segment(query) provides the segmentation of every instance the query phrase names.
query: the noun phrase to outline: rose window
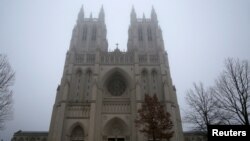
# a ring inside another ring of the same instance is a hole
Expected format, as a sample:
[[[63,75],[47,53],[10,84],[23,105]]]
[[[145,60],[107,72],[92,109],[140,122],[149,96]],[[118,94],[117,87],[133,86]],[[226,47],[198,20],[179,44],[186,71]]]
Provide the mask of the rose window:
[[[107,87],[108,91],[110,92],[112,96],[120,96],[124,93],[126,89],[126,85],[123,78],[119,75],[117,74],[113,76],[109,81]]]

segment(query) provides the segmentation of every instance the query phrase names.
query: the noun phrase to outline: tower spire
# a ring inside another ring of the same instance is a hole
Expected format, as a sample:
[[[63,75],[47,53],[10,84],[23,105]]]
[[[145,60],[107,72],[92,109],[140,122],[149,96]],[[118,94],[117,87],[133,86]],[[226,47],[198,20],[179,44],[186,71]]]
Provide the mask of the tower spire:
[[[82,5],[80,10],[78,14],[77,24],[78,22],[78,24],[84,21],[84,14],[83,5]]]
[[[99,20],[104,22],[105,18],[105,12],[104,14],[103,4],[99,13]]]
[[[156,13],[154,7],[152,5],[151,16],[152,21],[157,22],[158,22]]]
[[[131,12],[130,19],[131,23],[135,22],[136,20],[136,15],[135,10],[133,5],[132,7],[132,11]]]

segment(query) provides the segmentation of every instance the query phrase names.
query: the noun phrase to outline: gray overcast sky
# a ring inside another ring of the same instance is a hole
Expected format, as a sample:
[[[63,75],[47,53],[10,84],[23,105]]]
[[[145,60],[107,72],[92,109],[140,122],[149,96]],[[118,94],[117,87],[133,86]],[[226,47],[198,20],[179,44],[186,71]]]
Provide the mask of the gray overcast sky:
[[[138,17],[142,17],[143,11],[148,18],[153,4],[158,16],[159,24],[162,29],[166,49],[169,55],[170,66],[173,82],[176,85],[179,103],[182,111],[184,108],[184,103],[185,92],[192,87],[192,83],[202,81],[207,86],[212,85],[215,79],[222,70],[225,57],[235,57],[250,60],[250,0],[244,0],[160,0],[63,0],[0,0],[0,53],[4,53],[8,55],[11,64],[16,73],[16,81],[13,88],[14,92],[14,113],[13,120],[6,123],[6,129],[0,132],[0,139],[9,140],[15,131],[20,129],[27,131],[48,131],[57,86],[60,82],[62,74],[66,51],[68,50],[71,37],[72,30],[76,22],[77,15],[83,3],[85,15],[87,18],[92,11],[94,17],[97,17],[102,4],[105,11],[107,30],[107,36],[110,49],[114,49],[118,41],[120,49],[126,49],[127,41],[127,33],[129,24],[131,8],[133,4]]]

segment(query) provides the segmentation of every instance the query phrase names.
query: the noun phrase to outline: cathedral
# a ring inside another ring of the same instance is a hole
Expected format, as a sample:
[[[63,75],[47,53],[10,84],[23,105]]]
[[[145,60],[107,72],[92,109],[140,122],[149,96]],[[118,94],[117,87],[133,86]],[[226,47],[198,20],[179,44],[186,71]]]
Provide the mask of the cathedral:
[[[49,131],[45,140],[52,141],[140,141],[153,140],[146,136],[139,131],[134,122],[139,108],[144,101],[145,94],[151,95],[156,94],[160,102],[164,104],[165,110],[169,112],[174,125],[172,129],[174,134],[170,141],[183,141],[183,134],[179,106],[177,101],[176,90],[172,82],[171,77],[167,53],[165,50],[161,28],[159,27],[156,12],[152,9],[150,18],[138,18],[133,7],[130,16],[130,24],[128,30],[127,50],[124,52],[117,48],[112,51],[108,51],[108,44],[106,36],[107,32],[105,22],[105,14],[102,7],[97,18],[91,17],[86,17],[82,7],[73,30],[69,48],[66,55],[64,69],[60,84],[57,89],[55,103],[53,109]]]

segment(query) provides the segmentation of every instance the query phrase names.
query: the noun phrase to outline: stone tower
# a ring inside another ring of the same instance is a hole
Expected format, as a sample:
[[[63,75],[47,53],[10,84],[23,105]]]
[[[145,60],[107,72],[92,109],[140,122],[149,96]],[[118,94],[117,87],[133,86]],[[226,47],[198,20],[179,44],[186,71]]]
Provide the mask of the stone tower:
[[[61,84],[58,86],[55,103],[53,109],[48,140],[51,141],[141,141],[150,140],[139,132],[134,123],[137,113],[144,99],[144,94],[156,94],[160,100],[165,104],[165,108],[171,115],[174,125],[173,129],[175,133],[171,141],[183,141],[182,129],[179,108],[176,95],[176,90],[172,83],[167,54],[164,48],[164,44],[161,30],[158,24],[157,16],[154,9],[152,9],[151,18],[137,18],[134,8],[132,9],[129,29],[128,34],[127,52],[122,52],[117,48],[112,52],[108,52],[108,45],[106,37],[105,15],[102,7],[98,18],[93,18],[91,14],[89,18],[85,18],[82,7],[78,15],[77,22],[73,30],[70,47],[67,53]]]

